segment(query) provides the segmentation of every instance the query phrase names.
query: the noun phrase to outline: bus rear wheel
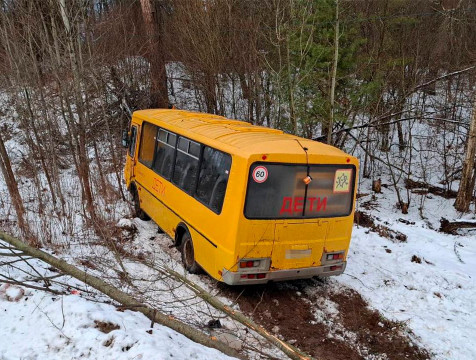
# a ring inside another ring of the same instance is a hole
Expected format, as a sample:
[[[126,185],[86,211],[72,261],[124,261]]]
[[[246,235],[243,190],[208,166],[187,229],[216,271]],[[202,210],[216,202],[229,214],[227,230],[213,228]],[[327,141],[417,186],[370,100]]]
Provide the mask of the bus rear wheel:
[[[140,219],[145,221],[150,220],[150,217],[141,209],[140,204],[140,200],[137,188],[134,186],[132,186],[131,190],[133,198],[134,208],[134,216],[139,218]]]
[[[188,232],[183,235],[182,242],[180,247],[182,255],[182,261],[186,270],[192,274],[196,274],[200,273],[201,268],[195,260],[193,243],[190,235]]]

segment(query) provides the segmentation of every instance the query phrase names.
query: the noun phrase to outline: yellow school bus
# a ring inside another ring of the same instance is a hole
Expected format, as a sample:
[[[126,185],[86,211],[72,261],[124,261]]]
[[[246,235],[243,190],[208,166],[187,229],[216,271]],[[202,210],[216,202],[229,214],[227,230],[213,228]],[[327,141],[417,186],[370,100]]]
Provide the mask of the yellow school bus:
[[[252,284],[341,274],[345,269],[352,228],[358,168],[358,160],[338,149],[318,142],[286,134],[281,131],[209,114],[167,109],[134,111],[129,132],[123,140],[128,149],[124,174],[127,187],[133,196],[136,215],[143,219],[150,217],[166,233],[172,238],[176,247],[181,251],[184,267],[192,274],[204,269],[211,277],[228,284]]]

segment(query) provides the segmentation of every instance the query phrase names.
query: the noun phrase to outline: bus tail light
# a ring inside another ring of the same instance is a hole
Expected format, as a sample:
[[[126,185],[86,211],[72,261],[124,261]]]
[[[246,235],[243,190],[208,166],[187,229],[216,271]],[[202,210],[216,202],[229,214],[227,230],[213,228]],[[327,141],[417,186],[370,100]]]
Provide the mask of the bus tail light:
[[[326,255],[326,260],[342,260],[344,257],[344,252],[340,252],[338,253],[331,253]]]
[[[249,268],[258,267],[260,265],[260,261],[258,260],[248,260],[246,261],[241,261],[240,264],[240,268]]]
[[[242,279],[263,279],[267,276],[266,275],[265,273],[261,273],[257,274],[243,274],[239,277]]]

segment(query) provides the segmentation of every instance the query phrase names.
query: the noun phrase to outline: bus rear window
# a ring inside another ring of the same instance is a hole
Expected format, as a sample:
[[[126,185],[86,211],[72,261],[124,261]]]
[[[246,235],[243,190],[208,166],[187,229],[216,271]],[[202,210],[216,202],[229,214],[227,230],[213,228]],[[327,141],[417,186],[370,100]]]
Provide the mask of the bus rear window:
[[[355,175],[355,167],[351,165],[309,165],[309,174],[312,180],[306,184],[307,170],[307,165],[297,164],[282,164],[254,163],[250,169],[245,207],[245,217],[252,219],[308,218],[336,217],[349,215],[352,209]]]

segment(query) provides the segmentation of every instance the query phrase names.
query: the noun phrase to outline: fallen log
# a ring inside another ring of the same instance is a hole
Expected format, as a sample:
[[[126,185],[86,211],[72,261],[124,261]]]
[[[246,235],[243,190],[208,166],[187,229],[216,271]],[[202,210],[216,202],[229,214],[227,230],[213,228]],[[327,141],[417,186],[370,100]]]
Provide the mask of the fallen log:
[[[415,190],[415,193],[420,194],[430,193],[436,195],[443,197],[447,199],[456,198],[457,194],[457,191],[451,190],[436,186],[423,182],[419,181],[415,181],[408,178],[409,179],[405,179],[405,185],[407,189],[411,190]]]
[[[170,328],[180,333],[193,341],[208,347],[214,348],[229,356],[243,358],[238,352],[224,343],[217,340],[176,319],[171,316],[164,314],[138,301],[128,294],[120,290],[100,279],[81,270],[61,259],[55,257],[41,250],[32,247],[20,240],[5,233],[0,230],[0,238],[24,253],[43,261],[69,275],[85,283],[108,296],[122,305],[126,308],[134,309],[142,313],[152,321]]]
[[[454,235],[458,235],[457,231],[458,229],[469,228],[475,228],[476,230],[476,221],[468,221],[458,220],[450,221],[445,218],[441,218],[440,223],[440,227],[439,231],[442,232]]]
[[[225,313],[233,319],[237,321],[256,332],[287,355],[290,359],[297,360],[313,360],[313,358],[292,345],[278,338],[246,316],[240,312],[231,308],[223,303],[214,296],[202,288],[174,270],[167,268],[157,268],[150,264],[146,264],[150,267],[154,269],[168,274],[185,284],[189,289],[193,290],[195,294],[217,309]]]

